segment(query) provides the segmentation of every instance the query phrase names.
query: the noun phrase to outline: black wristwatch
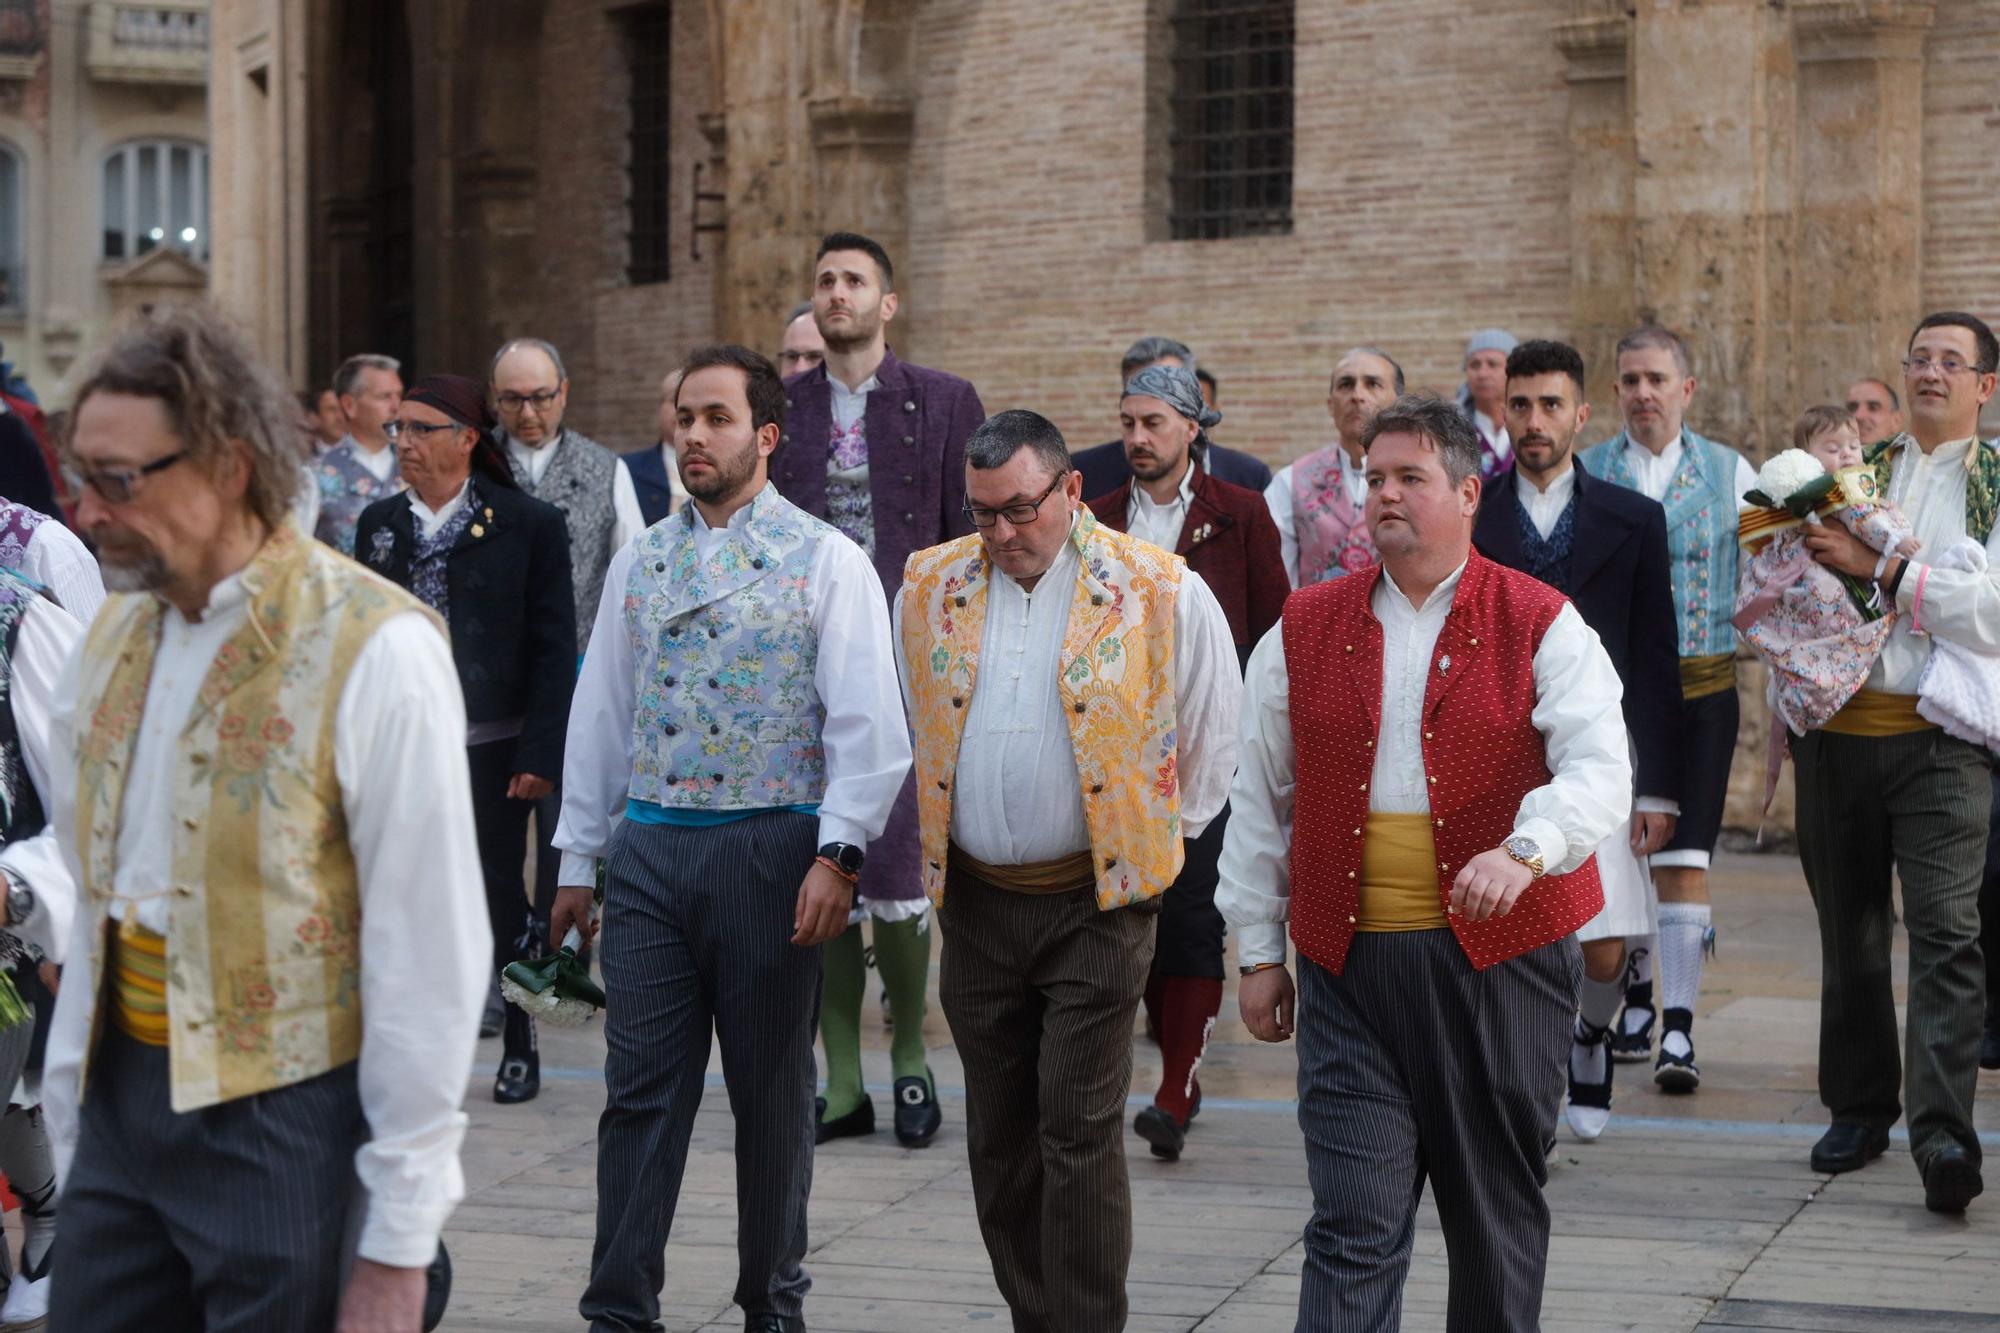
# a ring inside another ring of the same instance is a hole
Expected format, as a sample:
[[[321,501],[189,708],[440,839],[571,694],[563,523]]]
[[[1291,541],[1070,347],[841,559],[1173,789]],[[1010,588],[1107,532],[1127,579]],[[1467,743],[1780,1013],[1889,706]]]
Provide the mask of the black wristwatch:
[[[853,844],[841,842],[834,842],[821,846],[816,854],[831,861],[844,873],[851,876],[858,875],[865,859],[864,849]]]

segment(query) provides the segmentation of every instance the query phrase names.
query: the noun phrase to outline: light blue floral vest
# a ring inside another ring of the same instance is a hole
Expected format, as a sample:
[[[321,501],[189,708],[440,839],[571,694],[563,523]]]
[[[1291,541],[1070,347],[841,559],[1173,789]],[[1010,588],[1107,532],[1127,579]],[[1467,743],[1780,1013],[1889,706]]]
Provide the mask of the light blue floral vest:
[[[692,504],[641,534],[625,590],[625,627],[635,655],[636,691],[631,798],[671,809],[711,811],[751,810],[816,804],[825,792],[826,768],[822,737],[825,710],[814,685],[817,649],[808,576],[819,542],[838,536],[833,528],[792,505],[768,484],[750,505],[749,516],[706,561],[697,555]]]
[[[1723,654],[1735,651],[1735,635],[1732,625],[1738,573],[1736,463],[1733,451],[1684,427],[1682,461],[1660,502],[1665,507],[1672,593],[1677,615],[1679,657],[1688,658]],[[1578,461],[1591,476],[1637,491],[1638,487],[1626,459],[1627,436],[1622,432],[1578,454]]]

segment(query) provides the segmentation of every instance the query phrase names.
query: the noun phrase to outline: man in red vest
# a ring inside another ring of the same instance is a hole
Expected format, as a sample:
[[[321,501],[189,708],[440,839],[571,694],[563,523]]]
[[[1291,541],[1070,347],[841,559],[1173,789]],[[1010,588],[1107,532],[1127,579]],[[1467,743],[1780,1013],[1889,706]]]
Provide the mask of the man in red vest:
[[[1287,929],[1299,955],[1299,1112],[1313,1193],[1297,1328],[1307,1331],[1397,1327],[1418,1199],[1432,1183],[1450,1258],[1449,1329],[1537,1327],[1550,1222],[1541,1191],[1562,1092],[1582,959],[1573,933],[1604,905],[1592,850],[1630,815],[1632,781],[1617,674],[1595,635],[1560,593],[1475,553],[1471,541],[1480,493],[1480,438],[1453,404],[1425,394],[1398,399],[1366,428],[1367,526],[1382,563],[1295,593],[1248,663],[1242,745],[1216,903],[1238,933],[1241,1016],[1256,1038],[1282,1042],[1294,1032],[1295,990],[1284,964]]]

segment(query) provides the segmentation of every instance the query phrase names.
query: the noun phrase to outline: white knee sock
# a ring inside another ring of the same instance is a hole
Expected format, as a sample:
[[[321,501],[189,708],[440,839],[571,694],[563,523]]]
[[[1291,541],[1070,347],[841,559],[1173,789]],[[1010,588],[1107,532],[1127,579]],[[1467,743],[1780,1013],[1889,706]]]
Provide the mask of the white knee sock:
[[[1704,955],[1712,939],[1710,906],[1705,903],[1660,903],[1658,933],[1658,957],[1662,1009],[1669,1011],[1679,1009],[1691,1013],[1695,1007],[1703,974]]]

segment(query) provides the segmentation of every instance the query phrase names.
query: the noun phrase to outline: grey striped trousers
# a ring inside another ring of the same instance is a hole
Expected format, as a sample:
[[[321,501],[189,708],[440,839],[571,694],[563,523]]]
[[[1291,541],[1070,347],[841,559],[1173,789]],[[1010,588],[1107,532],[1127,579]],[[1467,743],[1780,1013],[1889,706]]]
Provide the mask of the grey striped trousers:
[[[1981,1149],[1971,1120],[1986,986],[1980,943],[1979,903],[1992,805],[1991,764],[1984,751],[1935,729],[1877,739],[1818,732],[1792,738],[1798,789],[1798,830],[1802,865],[1817,911],[1823,948],[1819,1090],[1833,1118],[1887,1129],[1901,1114],[1897,1091],[1906,1084],[1912,1153],[1921,1168],[1937,1150],[1956,1141],[1978,1161]],[[1900,1062],[1891,970],[1893,932],[1892,871],[1901,879],[1909,949],[1907,1075]]]
[[[183,1114],[169,1108],[168,1050],[135,1042],[107,1023],[92,1060],[78,1146],[61,1198],[61,1228],[51,1255],[52,1300],[48,1328],[55,1333],[268,1333],[273,1330],[322,1333],[335,1325],[346,1220],[360,1196],[353,1155],[367,1136],[353,1063],[300,1083]]]
[[[1474,970],[1450,929],[1356,934],[1340,976],[1300,956],[1298,1107],[1315,1207],[1304,1236],[1306,1250],[1297,1329],[1302,1333],[1389,1333],[1398,1328],[1418,1202],[1428,1181],[1433,1190],[1449,1257],[1449,1333],[1530,1333],[1538,1327],[1549,1235],[1549,1213],[1541,1192],[1562,1094],[1582,961],[1573,935],[1482,971]]]
[[[712,1031],[718,1040],[736,1132],[739,1274],[734,1300],[747,1312],[798,1316],[810,1282],[803,1270],[814,1143],[815,1038],[823,951],[791,945],[798,892],[816,852],[817,819],[805,813],[771,811],[709,828],[621,823],[607,861],[604,928],[599,953],[608,1003],[605,1016],[607,1105],[599,1124],[597,1225],[590,1280],[579,1310],[599,1333],[658,1330],[665,1254],[704,1084]]]
[[[1035,896],[995,887],[952,867],[943,909],[939,996],[964,1063],[970,1171],[981,1232],[1016,1333],[1117,1333],[1127,1322],[1126,1280],[1132,1245],[1129,1186],[1122,1139],[1125,1102],[1132,1074],[1132,1027],[1150,969],[1160,901],[1100,912],[1091,889]]]

